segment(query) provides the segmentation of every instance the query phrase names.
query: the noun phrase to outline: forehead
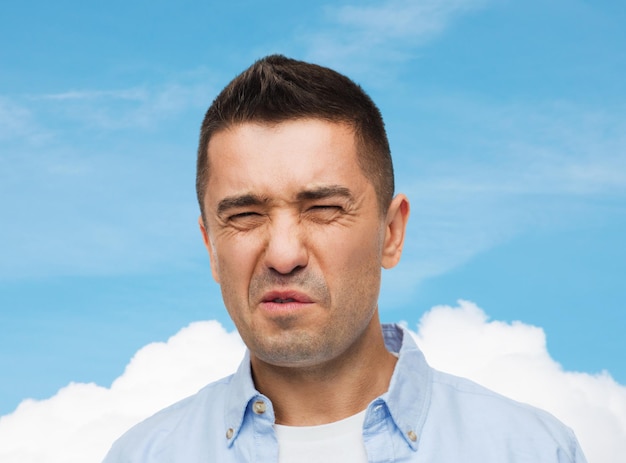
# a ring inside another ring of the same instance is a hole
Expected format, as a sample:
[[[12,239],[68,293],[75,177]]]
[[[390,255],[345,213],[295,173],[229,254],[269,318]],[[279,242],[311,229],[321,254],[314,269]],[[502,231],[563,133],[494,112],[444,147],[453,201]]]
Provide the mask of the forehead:
[[[344,185],[350,189],[362,187],[367,182],[358,164],[356,139],[353,129],[348,124],[331,122],[315,119],[290,120],[276,124],[246,123],[238,124],[218,132],[212,138],[208,146],[209,174],[206,200],[213,201],[224,195],[236,194],[248,191],[275,196],[295,195],[303,189],[329,185]]]

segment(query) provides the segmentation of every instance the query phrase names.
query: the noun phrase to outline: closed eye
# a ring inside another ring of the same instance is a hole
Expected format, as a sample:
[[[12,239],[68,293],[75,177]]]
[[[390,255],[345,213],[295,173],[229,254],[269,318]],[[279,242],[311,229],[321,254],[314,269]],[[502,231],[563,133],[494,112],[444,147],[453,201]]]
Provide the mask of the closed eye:
[[[242,231],[248,231],[256,228],[260,226],[264,223],[264,215],[260,213],[252,211],[245,211],[229,215],[226,220],[227,224],[235,229]]]
[[[344,208],[341,206],[333,204],[317,204],[319,205],[314,205],[308,208],[305,213],[312,221],[320,223],[330,223],[342,215]]]
[[[244,212],[243,212],[231,215],[228,218],[228,220],[235,220],[240,219],[257,216],[260,216],[260,214],[256,212],[248,211]]]
[[[334,204],[318,204],[310,207],[307,210],[308,213],[316,214],[334,214],[342,212],[344,209],[342,206]]]
[[[338,210],[342,209],[342,207],[337,205],[315,205],[311,207],[310,206],[309,210],[334,210],[332,209]]]

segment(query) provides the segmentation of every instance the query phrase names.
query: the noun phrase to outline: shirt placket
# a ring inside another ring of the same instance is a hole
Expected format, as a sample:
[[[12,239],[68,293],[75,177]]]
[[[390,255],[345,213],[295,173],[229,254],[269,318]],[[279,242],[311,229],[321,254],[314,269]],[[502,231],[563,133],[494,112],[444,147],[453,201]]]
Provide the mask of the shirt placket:
[[[252,420],[254,437],[254,448],[255,462],[262,463],[278,463],[278,444],[273,427],[274,423],[274,415],[272,406],[268,399],[264,397],[258,397],[252,401],[250,419]]]

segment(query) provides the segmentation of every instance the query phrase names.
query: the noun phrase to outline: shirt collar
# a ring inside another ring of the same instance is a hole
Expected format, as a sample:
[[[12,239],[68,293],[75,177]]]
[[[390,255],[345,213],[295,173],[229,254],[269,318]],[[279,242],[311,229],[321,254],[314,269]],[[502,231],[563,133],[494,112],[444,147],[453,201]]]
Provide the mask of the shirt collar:
[[[396,324],[383,324],[382,329],[386,347],[389,351],[398,355],[398,360],[391,379],[388,391],[371,403],[384,402],[394,422],[411,448],[416,449],[427,414],[427,409],[430,402],[432,379],[432,371],[408,330]],[[269,403],[271,402],[257,391],[252,380],[249,351],[246,351],[245,356],[230,382],[225,405],[225,432],[232,436],[229,440],[229,446],[236,440],[244,420],[247,407],[253,399],[263,398]],[[416,440],[411,439],[411,431],[415,434]]]
[[[408,445],[416,451],[421,436],[421,432],[427,417],[427,412],[430,401],[432,389],[432,371],[408,330],[398,325],[390,324],[382,326],[385,345],[389,351],[398,355],[398,360],[391,379],[388,391],[384,394],[380,398],[386,405],[395,424],[402,433]]]

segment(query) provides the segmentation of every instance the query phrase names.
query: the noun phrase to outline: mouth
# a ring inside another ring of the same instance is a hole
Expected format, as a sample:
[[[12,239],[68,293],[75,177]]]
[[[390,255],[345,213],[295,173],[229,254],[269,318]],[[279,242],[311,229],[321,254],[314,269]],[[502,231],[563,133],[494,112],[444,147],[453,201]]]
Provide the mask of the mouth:
[[[263,295],[261,302],[265,303],[286,304],[291,303],[300,303],[304,304],[313,302],[311,298],[305,294],[295,291],[272,291]]]
[[[279,291],[271,291],[263,295],[260,306],[264,312],[275,315],[276,316],[280,314],[285,315],[300,311],[314,302],[310,297],[303,293],[297,291],[285,290]]]

